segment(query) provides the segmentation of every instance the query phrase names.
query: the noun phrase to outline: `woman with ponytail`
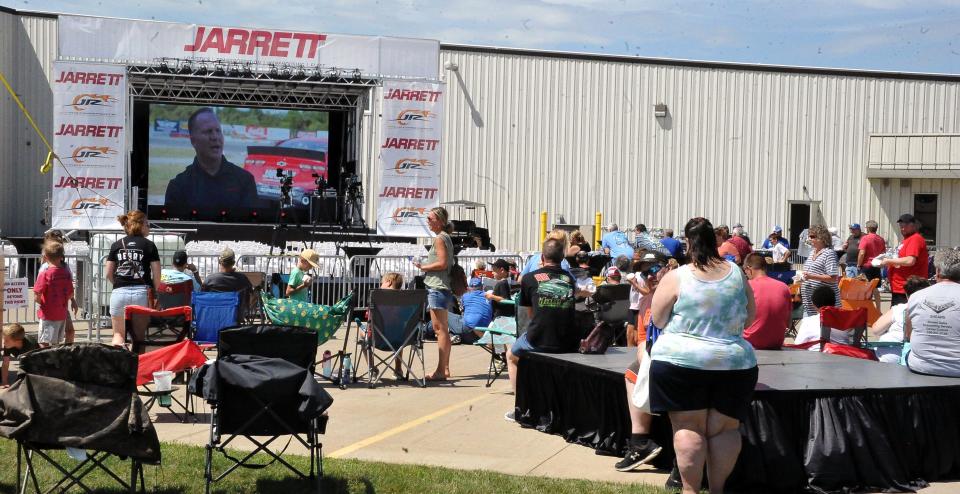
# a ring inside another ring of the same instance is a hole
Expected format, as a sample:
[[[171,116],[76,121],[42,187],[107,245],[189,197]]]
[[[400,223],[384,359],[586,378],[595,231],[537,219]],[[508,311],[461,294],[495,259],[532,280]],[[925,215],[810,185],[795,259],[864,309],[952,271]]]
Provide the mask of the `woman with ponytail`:
[[[117,217],[118,221],[127,235],[111,245],[106,264],[106,276],[113,286],[110,301],[110,310],[113,332],[112,345],[123,346],[125,342],[125,308],[129,305],[134,305],[148,307],[150,303],[149,289],[158,290],[161,279],[161,267],[159,254],[156,245],[145,237],[149,234],[149,227],[145,214],[137,209]]]
[[[451,279],[451,272],[454,262],[454,252],[452,240],[449,234],[452,230],[447,210],[441,207],[437,207],[430,210],[427,216],[428,227],[436,236],[424,264],[414,264],[425,273],[424,283],[429,290],[428,304],[432,325],[437,338],[439,353],[439,359],[437,368],[432,375],[427,376],[427,380],[442,381],[450,377],[449,363],[451,351],[451,341],[448,325],[448,310],[454,302]]]

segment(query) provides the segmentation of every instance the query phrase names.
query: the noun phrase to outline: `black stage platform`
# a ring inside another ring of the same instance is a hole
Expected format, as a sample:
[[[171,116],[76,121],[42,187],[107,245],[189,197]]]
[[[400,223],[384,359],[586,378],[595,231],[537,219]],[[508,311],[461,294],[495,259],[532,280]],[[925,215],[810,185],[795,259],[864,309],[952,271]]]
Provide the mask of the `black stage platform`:
[[[743,449],[727,486],[736,491],[777,492],[864,490],[906,492],[926,486],[927,481],[960,479],[960,379],[915,375],[904,367],[806,351],[758,351],[759,379],[748,418],[742,423]],[[622,455],[631,432],[623,372],[636,356],[636,349],[610,348],[606,355],[532,354],[520,361],[516,399],[516,418],[521,425],[562,436],[568,441],[594,448],[599,454]],[[653,436],[665,449],[654,465],[669,469],[673,460],[670,424],[663,416],[655,418]]]

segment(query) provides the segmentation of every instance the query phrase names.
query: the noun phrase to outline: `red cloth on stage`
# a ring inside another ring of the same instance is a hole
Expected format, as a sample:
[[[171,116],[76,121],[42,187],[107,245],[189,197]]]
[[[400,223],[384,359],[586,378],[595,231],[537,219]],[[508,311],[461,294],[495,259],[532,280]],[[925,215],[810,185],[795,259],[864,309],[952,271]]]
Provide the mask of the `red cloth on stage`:
[[[178,372],[199,367],[207,361],[207,357],[203,353],[198,345],[189,339],[185,339],[179,343],[165,347],[140,355],[138,368],[137,385],[139,386],[153,381],[153,373],[162,370]]]

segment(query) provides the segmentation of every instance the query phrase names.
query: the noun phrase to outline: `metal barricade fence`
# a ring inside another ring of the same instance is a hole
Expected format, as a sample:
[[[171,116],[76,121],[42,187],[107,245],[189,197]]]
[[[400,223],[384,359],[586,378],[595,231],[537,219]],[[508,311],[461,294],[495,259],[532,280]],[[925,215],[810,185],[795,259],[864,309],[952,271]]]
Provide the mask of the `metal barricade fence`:
[[[42,256],[38,254],[7,254],[4,259],[4,278],[7,283],[14,279],[23,278],[27,280],[27,305],[22,307],[4,308],[4,324],[14,323],[29,324],[38,322],[37,314],[38,304],[33,292],[33,287],[43,261]],[[64,261],[72,273],[75,297],[78,307],[78,313],[74,316],[72,307],[68,307],[73,322],[91,322],[95,317],[92,309],[91,298],[93,292],[94,278],[94,268],[88,255],[66,255]],[[88,325],[87,339],[92,339],[92,326]]]
[[[371,291],[380,287],[382,277],[388,273],[395,272],[401,274],[405,284],[409,284],[415,277],[424,274],[413,263],[415,256],[376,256],[358,255],[349,258],[348,267],[344,282],[352,289],[356,291],[355,306],[359,309],[367,309]]]

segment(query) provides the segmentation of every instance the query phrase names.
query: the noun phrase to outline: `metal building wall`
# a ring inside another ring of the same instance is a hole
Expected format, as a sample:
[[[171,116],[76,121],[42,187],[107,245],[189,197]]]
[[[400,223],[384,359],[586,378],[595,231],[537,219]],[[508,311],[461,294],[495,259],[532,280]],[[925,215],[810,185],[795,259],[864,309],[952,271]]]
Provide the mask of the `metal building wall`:
[[[440,62],[454,61],[460,70],[445,73],[448,94],[444,117],[443,199],[470,199],[488,204],[495,244],[520,249],[535,248],[539,210],[548,210],[551,223],[561,213],[569,223],[591,224],[595,210],[626,228],[636,223],[679,229],[692,216],[703,215],[718,223],[742,223],[759,239],[775,224],[787,226],[788,200],[820,200],[825,222],[832,227],[873,218],[881,222],[881,234],[891,236],[903,203],[865,177],[870,133],[960,133],[960,83],[954,82],[655,64],[541,56],[493,50],[466,50],[444,45]],[[946,212],[960,206],[960,196],[943,194],[939,211]],[[668,104],[668,118],[655,119],[652,108],[658,103]],[[953,228],[939,243],[960,243],[960,229]]]
[[[39,168],[48,152],[5,89],[0,96],[0,122],[3,126],[0,135],[0,220],[0,228],[4,236],[39,236],[48,228],[41,223],[45,216],[44,204],[50,193],[51,175],[40,175]],[[46,137],[51,139],[53,129],[52,94],[49,78],[57,51],[56,18],[0,13],[0,61],[0,67]]]

